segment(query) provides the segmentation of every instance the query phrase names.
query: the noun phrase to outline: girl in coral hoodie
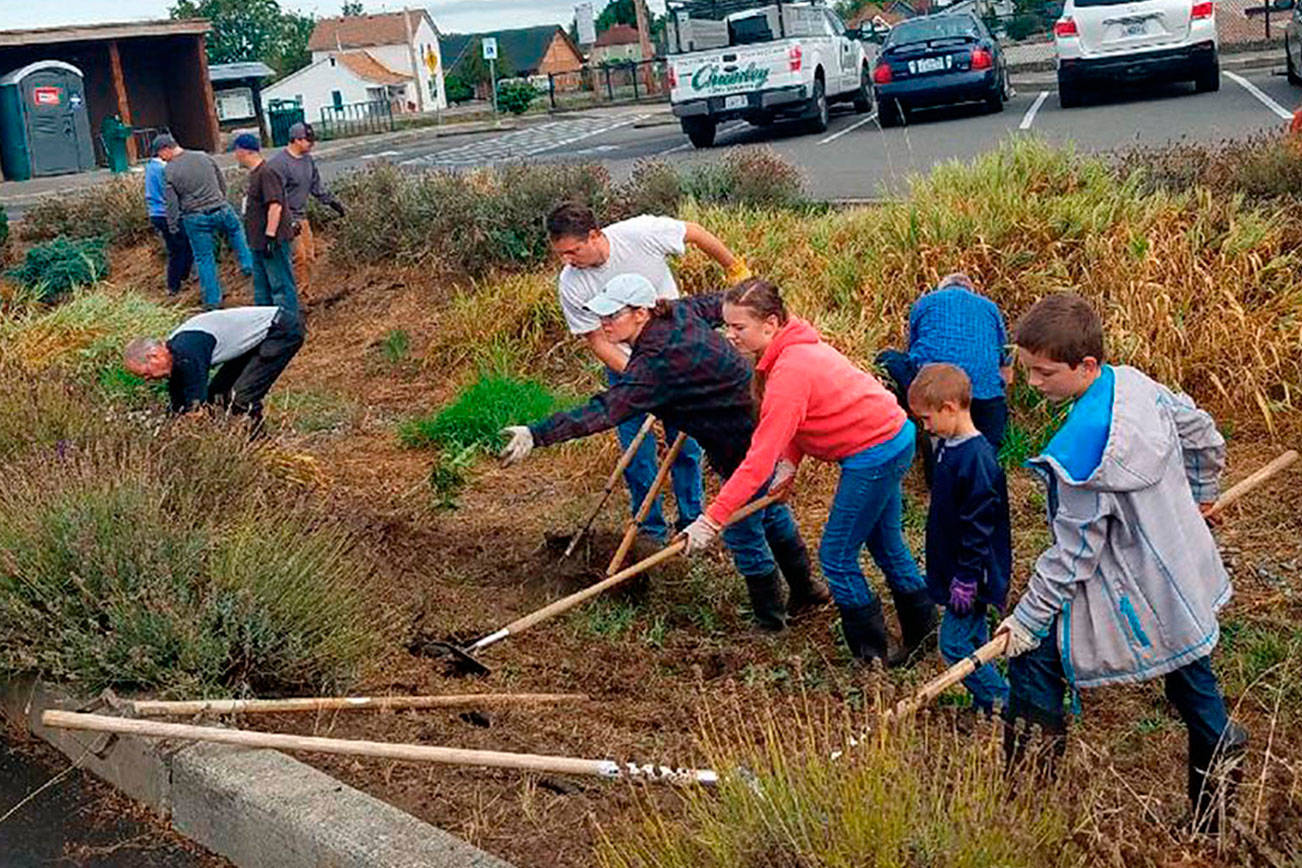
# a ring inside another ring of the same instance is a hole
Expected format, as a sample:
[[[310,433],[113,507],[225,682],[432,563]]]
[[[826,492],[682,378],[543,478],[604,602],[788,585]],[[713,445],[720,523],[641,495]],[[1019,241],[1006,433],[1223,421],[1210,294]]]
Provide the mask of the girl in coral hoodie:
[[[893,395],[878,381],[825,342],[808,322],[789,315],[776,285],[752,277],[726,293],[723,311],[728,338],[735,346],[757,358],[755,387],[759,395],[760,417],[745,458],[701,517],[686,530],[689,554],[708,547],[730,515],[747,502],[772,478],[772,491],[790,487],[804,455],[841,465],[840,479],[824,531],[819,553],[821,567],[841,614],[845,638],[853,656],[865,661],[887,657],[887,638],[880,600],[867,583],[858,558],[865,544],[891,590],[903,638],[903,649],[889,660],[893,664],[905,663],[935,629],[936,615],[923,578],[901,532],[901,482],[914,457],[915,429]]]

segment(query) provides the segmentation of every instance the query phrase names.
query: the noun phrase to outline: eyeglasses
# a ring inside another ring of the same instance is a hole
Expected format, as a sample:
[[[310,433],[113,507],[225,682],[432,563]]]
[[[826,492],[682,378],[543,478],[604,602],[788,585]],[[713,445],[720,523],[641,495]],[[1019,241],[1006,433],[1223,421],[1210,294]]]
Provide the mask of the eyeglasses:
[[[600,323],[607,324],[612,323],[622,317],[630,311],[630,306],[624,306],[612,314],[599,316]]]

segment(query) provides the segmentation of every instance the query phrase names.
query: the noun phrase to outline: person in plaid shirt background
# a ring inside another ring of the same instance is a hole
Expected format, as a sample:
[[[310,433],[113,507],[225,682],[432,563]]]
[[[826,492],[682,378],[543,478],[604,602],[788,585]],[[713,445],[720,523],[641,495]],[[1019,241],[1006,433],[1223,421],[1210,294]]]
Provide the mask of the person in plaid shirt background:
[[[620,380],[579,407],[524,426],[512,426],[503,431],[511,440],[501,455],[508,465],[522,460],[535,448],[584,437],[615,427],[626,418],[652,412],[666,424],[697,439],[714,471],[727,480],[745,457],[755,425],[751,365],[715,330],[723,324],[723,292],[674,301],[657,300],[656,288],[642,275],[624,274],[614,277],[600,294],[586,302],[611,341],[629,343],[633,350]],[[763,629],[778,630],[785,626],[787,615],[830,602],[828,590],[813,581],[807,549],[787,504],[776,503],[723,531],[722,536],[746,582],[756,621]],[[779,572],[791,591],[787,606],[783,606]]]

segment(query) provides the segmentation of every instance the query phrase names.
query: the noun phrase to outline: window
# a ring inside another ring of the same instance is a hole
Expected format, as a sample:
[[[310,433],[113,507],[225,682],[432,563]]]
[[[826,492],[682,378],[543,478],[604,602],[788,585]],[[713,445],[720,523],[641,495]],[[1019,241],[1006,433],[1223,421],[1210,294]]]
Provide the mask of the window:
[[[333,106],[337,109],[341,109],[343,106],[343,97],[341,91],[335,89],[332,93],[332,98]]]
[[[377,87],[367,87],[366,91],[368,101],[385,101],[387,98],[387,89],[383,86]]]
[[[248,119],[256,116],[255,107],[251,88],[243,87],[216,91],[214,95],[218,119],[222,122]]]

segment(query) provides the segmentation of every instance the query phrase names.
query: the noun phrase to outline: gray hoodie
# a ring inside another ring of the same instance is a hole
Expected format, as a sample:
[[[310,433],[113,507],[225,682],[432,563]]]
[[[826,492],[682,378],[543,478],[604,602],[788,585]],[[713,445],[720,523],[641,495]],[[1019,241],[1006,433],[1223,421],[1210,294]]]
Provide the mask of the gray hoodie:
[[[1197,503],[1215,501],[1225,458],[1224,441],[1210,416],[1184,395],[1174,393],[1131,367],[1108,367],[1077,403],[1043,454],[1030,462],[1045,478],[1053,544],[1038,558],[1027,591],[1013,612],[1021,623],[1044,637],[1055,616],[1061,615],[1056,638],[1068,678],[1080,687],[1149,680],[1209,655],[1219,638],[1218,612],[1231,596],[1230,580]]]

